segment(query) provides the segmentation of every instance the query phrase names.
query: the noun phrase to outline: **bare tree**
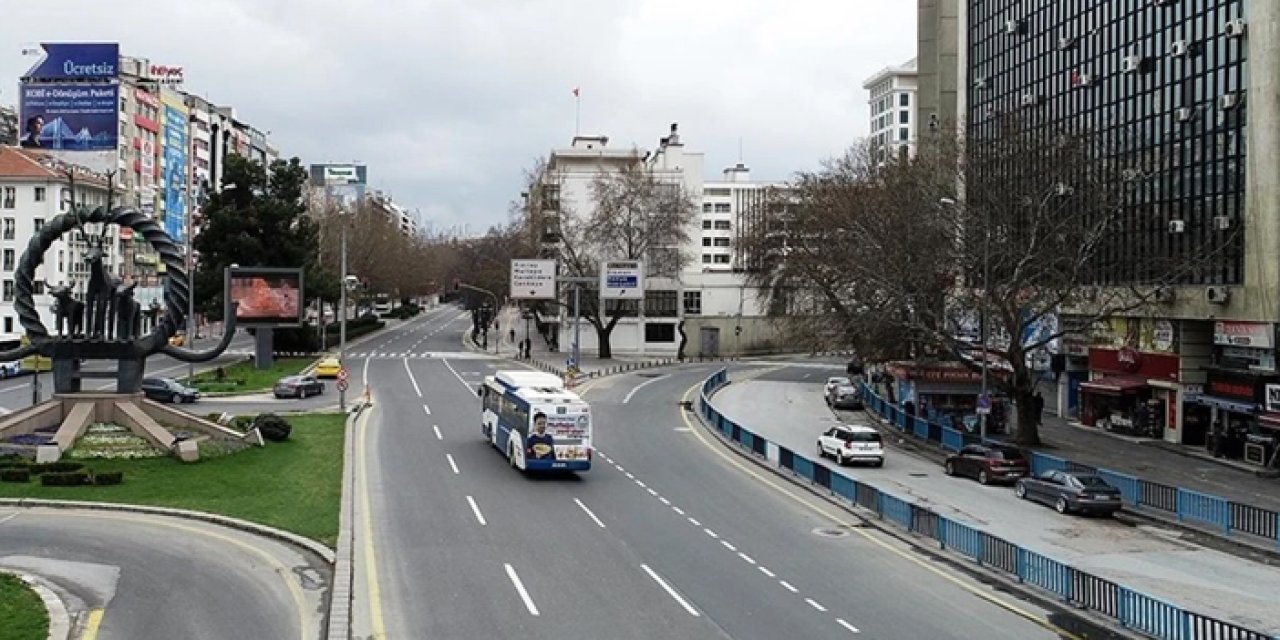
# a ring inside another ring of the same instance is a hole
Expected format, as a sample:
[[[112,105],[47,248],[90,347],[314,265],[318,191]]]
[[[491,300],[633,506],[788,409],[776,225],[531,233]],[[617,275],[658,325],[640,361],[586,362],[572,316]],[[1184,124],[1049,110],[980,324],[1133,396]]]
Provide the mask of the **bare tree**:
[[[873,155],[857,149],[818,172],[799,175],[787,214],[752,232],[746,241],[760,267],[748,275],[755,283],[770,290],[775,314],[790,313],[779,301],[808,303],[803,323],[826,322],[868,360],[902,357],[958,359],[976,371],[983,367],[979,354],[985,335],[993,388],[1013,398],[1018,410],[1018,443],[1039,444],[1038,417],[1032,408],[1038,381],[1028,356],[1070,333],[1111,317],[1151,310],[1172,286],[1185,281],[1231,242],[1199,242],[1191,237],[1160,246],[1134,243],[1135,229],[1149,232],[1168,222],[1156,208],[1139,206],[1154,198],[1148,176],[1159,170],[1160,160],[1128,151],[1136,146],[1124,138],[1043,126],[1030,127],[1008,116],[997,125],[974,129],[962,148],[947,134],[921,146],[916,158],[871,162]],[[1051,330],[1034,332],[1059,313],[1076,315],[1078,322],[1050,324]]]

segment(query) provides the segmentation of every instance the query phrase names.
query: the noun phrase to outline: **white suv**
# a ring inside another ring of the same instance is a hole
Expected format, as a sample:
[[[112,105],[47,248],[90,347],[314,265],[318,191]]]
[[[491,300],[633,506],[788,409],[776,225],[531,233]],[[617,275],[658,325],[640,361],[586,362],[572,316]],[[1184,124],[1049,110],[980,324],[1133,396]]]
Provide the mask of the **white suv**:
[[[855,425],[836,425],[819,436],[817,446],[819,457],[832,456],[841,467],[850,462],[869,462],[878,468],[884,465],[884,451],[880,433],[872,428]]]

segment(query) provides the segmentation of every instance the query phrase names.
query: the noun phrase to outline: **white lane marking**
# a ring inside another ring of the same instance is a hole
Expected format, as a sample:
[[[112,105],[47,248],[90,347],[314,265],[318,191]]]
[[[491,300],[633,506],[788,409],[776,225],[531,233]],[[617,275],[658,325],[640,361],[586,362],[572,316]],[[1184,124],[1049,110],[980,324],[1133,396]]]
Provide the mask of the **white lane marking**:
[[[427,415],[431,415],[432,413],[430,409],[429,405],[425,404],[423,406],[424,410]]]
[[[690,428],[686,427],[678,427],[673,429],[673,431],[678,432],[689,432],[693,431]]]
[[[821,612],[826,612],[827,610],[825,607],[811,598],[806,598],[805,601],[811,606],[815,609]]]
[[[435,434],[438,440],[443,440],[442,434],[438,426],[439,425],[433,425],[432,427]]]
[[[625,473],[627,471],[621,465],[614,463],[619,472],[621,472]]]
[[[687,517],[688,520],[692,525],[700,527],[701,523],[697,520],[692,517]]]
[[[738,556],[743,560],[752,565],[756,565],[756,561],[752,558],[744,553],[738,551]]]
[[[574,502],[601,528],[606,528],[606,526],[582,501],[577,498],[574,498]]]
[[[767,568],[763,566],[759,566],[758,568],[760,572],[761,572],[765,575],[770,578],[776,578],[776,574]]]
[[[537,608],[512,565],[503,563],[507,574],[525,605],[530,614],[534,616],[539,616],[540,614]]]
[[[672,510],[679,515],[683,516],[685,513],[682,509],[676,506],[672,506]]]
[[[468,495],[466,499],[480,525],[485,526],[487,523],[480,510],[476,502],[472,496]]]
[[[635,477],[633,473],[627,472],[626,475],[628,478],[629,479],[633,479],[634,481]]]
[[[639,390],[668,376],[664,374],[644,382],[633,388],[623,399],[623,404],[627,404]]]
[[[737,548],[726,540],[721,540],[722,545],[726,548],[732,552],[736,552]]]
[[[369,363],[371,358],[366,357],[363,364],[362,371],[362,382],[364,387],[368,388],[368,379]]]
[[[670,506],[670,502],[667,498],[659,496],[659,501],[663,503],[666,506]]]
[[[856,634],[861,633],[859,629],[841,618],[837,618],[836,621],[837,623],[851,632]]]
[[[0,524],[3,524],[17,517],[21,512],[15,512],[3,518],[0,518]]]
[[[656,582],[692,616],[696,617],[700,617],[700,613],[660,576],[645,564],[640,564],[641,568]]]
[[[782,587],[793,593],[798,593],[798,589],[789,583],[784,580],[780,580],[779,583]]]
[[[447,453],[446,457],[451,468],[455,475],[461,474],[452,454]]]
[[[658,493],[654,490],[651,488],[646,488],[647,492],[652,496],[657,497]]]
[[[647,486],[644,482],[637,479],[635,482],[636,482],[636,484],[642,488],[647,488]]]
[[[466,381],[450,363],[447,359],[440,359],[461,384],[474,394],[475,392],[471,384]]]
[[[720,537],[714,531],[708,528],[703,528],[704,532],[709,536],[714,539],[718,539]]]
[[[404,359],[404,366],[409,378],[418,397],[422,397],[422,393],[420,388],[410,368],[408,361]]]

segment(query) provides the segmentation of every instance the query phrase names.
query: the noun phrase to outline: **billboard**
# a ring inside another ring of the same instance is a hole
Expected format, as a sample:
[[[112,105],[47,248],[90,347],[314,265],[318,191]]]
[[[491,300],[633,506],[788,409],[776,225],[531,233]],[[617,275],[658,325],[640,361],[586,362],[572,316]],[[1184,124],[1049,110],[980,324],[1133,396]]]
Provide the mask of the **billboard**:
[[[225,289],[238,305],[236,312],[236,323],[245,327],[270,327],[301,325],[304,308],[303,274],[301,268],[236,267],[227,269],[225,273],[226,284]]]
[[[20,142],[21,147],[56,151],[116,151],[118,139],[119,86],[107,83],[85,84],[41,84],[23,83],[20,92],[20,115],[23,132]]]
[[[178,244],[185,243],[187,204],[187,171],[188,119],[185,111],[166,104],[164,108],[165,119],[164,128],[164,160],[163,183],[165,207],[164,228],[167,234]]]
[[[634,259],[624,261],[608,261],[604,263],[600,275],[600,299],[642,299],[644,292],[644,271],[642,262]]]
[[[309,170],[311,181],[314,186],[367,185],[367,166],[358,164],[348,163],[346,164],[316,164],[310,165]]]
[[[512,259],[510,273],[510,298],[515,299],[556,299],[556,261],[539,259]]]
[[[43,80],[92,80],[118,77],[120,56],[118,43],[41,43],[44,52],[41,58],[23,77],[24,79]]]

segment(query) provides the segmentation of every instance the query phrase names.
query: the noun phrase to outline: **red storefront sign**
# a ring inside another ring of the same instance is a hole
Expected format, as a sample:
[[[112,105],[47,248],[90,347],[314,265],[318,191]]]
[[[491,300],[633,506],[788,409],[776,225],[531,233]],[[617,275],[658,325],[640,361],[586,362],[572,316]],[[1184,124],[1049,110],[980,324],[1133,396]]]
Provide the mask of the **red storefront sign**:
[[[1142,352],[1127,347],[1120,349],[1109,349],[1091,348],[1088,353],[1089,369],[1096,372],[1126,375],[1134,375],[1150,379],[1178,380],[1179,373],[1180,357],[1171,355]]]
[[[892,364],[887,368],[894,377],[904,379],[916,381],[947,383],[981,383],[981,373],[961,366],[927,366]],[[992,370],[992,374],[998,373]]]

